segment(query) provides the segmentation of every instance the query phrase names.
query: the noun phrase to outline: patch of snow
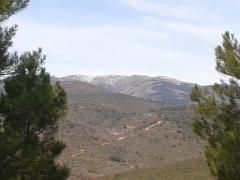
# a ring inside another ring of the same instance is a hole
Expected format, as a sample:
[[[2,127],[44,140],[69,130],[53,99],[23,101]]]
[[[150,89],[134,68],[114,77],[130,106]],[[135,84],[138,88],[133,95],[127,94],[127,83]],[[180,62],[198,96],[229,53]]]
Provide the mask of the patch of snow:
[[[60,78],[60,80],[65,81],[81,81],[91,83],[92,81],[95,77],[95,76],[80,75],[71,75],[69,76],[68,76]]]
[[[176,85],[181,85],[182,83],[182,82],[176,79],[163,76],[160,76],[156,77],[162,79],[160,80],[165,80],[167,82],[172,83]]]

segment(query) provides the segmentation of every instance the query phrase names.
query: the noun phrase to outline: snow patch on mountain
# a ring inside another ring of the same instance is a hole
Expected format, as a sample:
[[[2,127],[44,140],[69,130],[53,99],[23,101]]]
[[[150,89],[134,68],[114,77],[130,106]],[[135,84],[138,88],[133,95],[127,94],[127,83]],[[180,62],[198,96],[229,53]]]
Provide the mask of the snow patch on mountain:
[[[120,75],[105,75],[97,76],[75,75],[70,76],[63,77],[58,80],[63,81],[82,81],[105,88],[107,90],[112,92],[126,94],[137,97],[148,99],[165,103],[176,104],[183,105],[191,103],[190,96],[193,84],[183,82],[175,79],[163,76],[152,77],[143,75],[134,75],[130,76]]]
[[[95,77],[95,76],[80,75],[68,75],[70,76],[66,76],[58,79],[61,81],[81,81],[85,82],[92,83],[92,82]]]

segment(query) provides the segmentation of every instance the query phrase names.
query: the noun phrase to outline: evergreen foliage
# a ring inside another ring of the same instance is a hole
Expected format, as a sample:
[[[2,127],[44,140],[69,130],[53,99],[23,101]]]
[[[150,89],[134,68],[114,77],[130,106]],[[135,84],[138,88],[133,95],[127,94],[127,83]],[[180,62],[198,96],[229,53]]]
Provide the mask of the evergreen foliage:
[[[215,85],[209,90],[204,89],[196,85],[193,89],[191,97],[195,103],[195,110],[200,118],[193,123],[193,129],[197,134],[208,142],[205,149],[205,156],[211,169],[212,173],[216,176],[218,180],[239,180],[240,174],[240,100],[240,87],[239,83],[240,77],[240,46],[233,34],[226,32],[223,36],[223,43],[215,49],[216,61],[216,69],[221,73],[231,77],[228,83],[221,81],[221,83]]]
[[[29,1],[30,0],[0,0],[0,22],[1,22],[7,19],[12,15],[26,7]]]
[[[0,179],[11,180],[30,180],[34,179],[39,180],[63,180],[67,178],[69,174],[69,170],[65,167],[55,162],[56,159],[65,147],[65,144],[55,138],[58,128],[58,121],[63,116],[66,109],[66,96],[65,92],[58,83],[52,84],[50,81],[50,75],[46,71],[43,65],[45,58],[42,53],[41,49],[31,52],[27,52],[19,56],[16,52],[12,54],[7,51],[12,46],[12,39],[16,31],[16,26],[9,28],[3,26],[3,21],[27,5],[28,1],[24,0],[0,0],[0,76],[4,83],[4,92],[1,92],[0,99]]]
[[[3,23],[6,20],[12,15],[23,9],[23,8],[27,6],[29,0],[0,0],[0,76],[7,75],[13,72],[14,68],[14,67],[18,62],[18,57],[16,52],[14,53],[9,53],[8,50],[12,45],[12,39],[15,35],[17,28],[17,26],[15,25],[11,27],[4,27]]]

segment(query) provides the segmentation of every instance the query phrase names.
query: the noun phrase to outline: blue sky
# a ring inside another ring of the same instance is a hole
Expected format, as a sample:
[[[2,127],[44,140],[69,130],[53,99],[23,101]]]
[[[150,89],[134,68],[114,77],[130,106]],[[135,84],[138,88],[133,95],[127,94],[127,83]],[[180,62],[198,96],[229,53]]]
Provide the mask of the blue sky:
[[[14,49],[21,52],[42,47],[47,56],[46,65],[47,69],[52,75],[61,76],[73,74],[104,75],[102,74],[124,74],[128,75],[137,74],[156,76],[167,76],[179,79],[184,81],[205,84],[211,84],[218,81],[222,77],[215,70],[214,48],[221,42],[221,34],[227,30],[233,33],[238,37],[240,31],[239,18],[240,1],[234,0],[123,0],[77,0],[61,1],[53,0],[49,1],[45,0],[31,0],[29,7],[22,12],[11,18],[9,24],[19,24],[19,30],[15,39]]]

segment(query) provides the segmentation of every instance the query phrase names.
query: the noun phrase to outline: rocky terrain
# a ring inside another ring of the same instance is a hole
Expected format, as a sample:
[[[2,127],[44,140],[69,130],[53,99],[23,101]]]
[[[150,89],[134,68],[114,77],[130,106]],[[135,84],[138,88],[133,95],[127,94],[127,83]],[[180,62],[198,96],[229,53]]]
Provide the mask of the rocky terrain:
[[[193,134],[191,130],[191,123],[194,118],[194,114],[190,108],[180,107],[167,107],[157,102],[128,95],[111,92],[103,88],[84,82],[76,81],[61,81],[61,85],[66,89],[68,97],[68,111],[67,115],[60,123],[59,137],[68,145],[60,159],[64,163],[68,165],[72,170],[70,180],[81,180],[107,176],[113,176],[116,174],[137,169],[162,165],[188,160],[197,159],[202,157],[202,144]]]

